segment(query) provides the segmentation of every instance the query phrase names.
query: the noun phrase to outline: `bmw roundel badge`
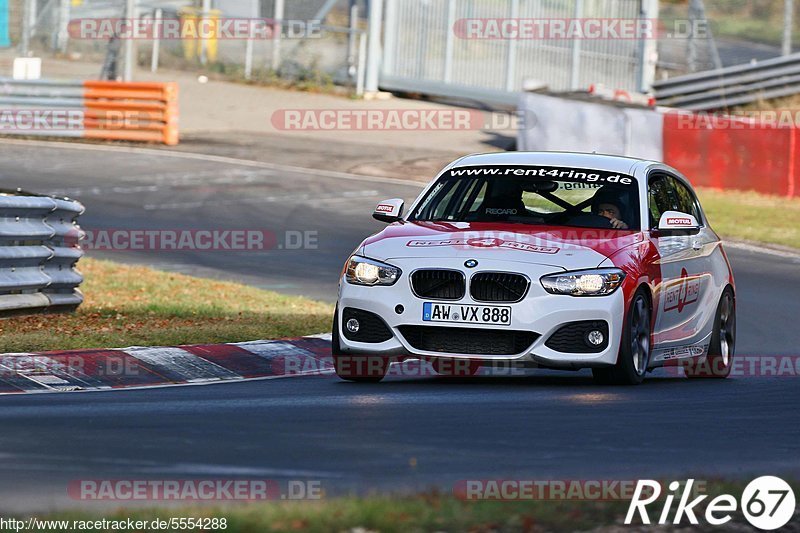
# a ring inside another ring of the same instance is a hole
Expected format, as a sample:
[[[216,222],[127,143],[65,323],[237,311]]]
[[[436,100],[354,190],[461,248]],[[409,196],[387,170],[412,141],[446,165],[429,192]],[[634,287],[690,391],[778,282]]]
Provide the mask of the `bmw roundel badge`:
[[[468,259],[470,260],[465,261],[464,266],[468,268],[473,268],[477,266],[478,265],[478,261],[474,259]]]

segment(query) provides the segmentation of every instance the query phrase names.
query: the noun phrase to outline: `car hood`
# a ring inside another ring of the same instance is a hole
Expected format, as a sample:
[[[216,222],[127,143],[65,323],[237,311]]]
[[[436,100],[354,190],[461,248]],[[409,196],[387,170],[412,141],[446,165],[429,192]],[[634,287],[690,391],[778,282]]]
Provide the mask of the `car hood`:
[[[537,226],[514,224],[445,222],[407,222],[392,224],[379,233],[365,240],[359,252],[365,256],[384,261],[411,258],[440,258],[487,259],[538,264],[571,270],[586,268],[594,268],[623,248],[643,241],[642,232],[555,226]]]

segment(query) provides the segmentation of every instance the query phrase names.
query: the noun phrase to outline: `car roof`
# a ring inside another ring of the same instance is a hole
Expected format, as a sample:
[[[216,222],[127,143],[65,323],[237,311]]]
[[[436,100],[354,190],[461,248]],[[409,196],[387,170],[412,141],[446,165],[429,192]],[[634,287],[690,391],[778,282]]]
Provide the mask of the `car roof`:
[[[622,156],[591,153],[565,152],[498,152],[494,153],[475,154],[466,156],[452,163],[449,168],[456,168],[466,166],[493,165],[517,165],[558,166],[593,169],[613,172],[631,174],[635,166],[643,162],[655,164],[658,162]]]

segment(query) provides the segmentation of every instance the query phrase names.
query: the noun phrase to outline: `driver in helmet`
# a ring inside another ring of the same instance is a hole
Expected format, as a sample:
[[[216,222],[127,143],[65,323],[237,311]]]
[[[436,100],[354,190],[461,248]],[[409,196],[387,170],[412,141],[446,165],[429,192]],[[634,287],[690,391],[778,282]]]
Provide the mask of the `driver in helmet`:
[[[622,211],[622,207],[623,203],[620,199],[619,194],[609,189],[603,188],[595,196],[592,203],[593,208],[592,210],[593,214],[607,218],[614,229],[624,230],[629,228],[628,224],[623,220]]]

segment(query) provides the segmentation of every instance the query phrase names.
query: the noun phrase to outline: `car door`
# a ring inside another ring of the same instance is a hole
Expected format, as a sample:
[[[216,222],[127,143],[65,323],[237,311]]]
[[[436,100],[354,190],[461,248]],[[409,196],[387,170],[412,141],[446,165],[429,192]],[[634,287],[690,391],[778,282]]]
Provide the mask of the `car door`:
[[[660,217],[665,211],[676,211],[694,216],[701,226],[700,230],[666,235],[653,231],[654,240],[660,256],[661,278],[655,299],[656,313],[654,333],[654,361],[659,361],[701,355],[708,342],[706,338],[707,306],[704,301],[712,290],[712,277],[709,255],[712,251],[712,238],[703,218],[694,194],[680,179],[660,169],[648,178],[648,197],[651,229],[657,228]]]

